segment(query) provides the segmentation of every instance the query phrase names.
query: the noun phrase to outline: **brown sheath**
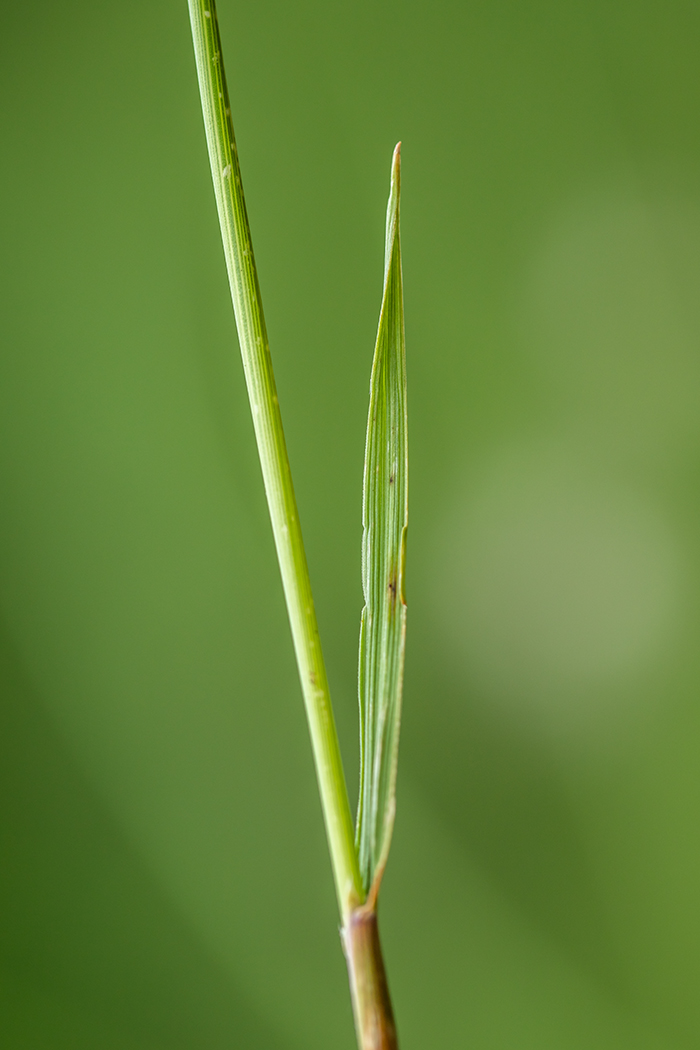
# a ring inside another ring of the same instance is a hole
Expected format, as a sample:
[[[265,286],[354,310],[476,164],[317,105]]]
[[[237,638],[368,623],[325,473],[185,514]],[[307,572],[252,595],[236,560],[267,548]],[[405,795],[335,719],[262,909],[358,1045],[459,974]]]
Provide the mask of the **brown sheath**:
[[[396,1030],[379,939],[376,910],[369,904],[353,909],[341,934],[347,962],[356,1028],[360,1050],[398,1050]]]

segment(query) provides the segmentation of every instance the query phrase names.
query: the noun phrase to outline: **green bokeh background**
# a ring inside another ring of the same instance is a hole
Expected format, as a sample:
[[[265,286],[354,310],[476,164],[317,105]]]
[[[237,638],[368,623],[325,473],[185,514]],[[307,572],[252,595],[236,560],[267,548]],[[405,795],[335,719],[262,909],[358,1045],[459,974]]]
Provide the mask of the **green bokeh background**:
[[[690,0],[355,1],[219,2],[234,117],[285,425],[351,791],[356,794],[356,650],[360,607],[360,489],[369,368],[380,297],[384,214],[392,146],[403,139],[403,231],[412,459],[408,646],[398,819],[382,904],[382,928],[403,1049],[687,1050],[700,1042],[700,11]],[[204,145],[185,3],[36,3],[0,6],[2,330],[0,370],[0,881],[1,1044],[19,1050],[352,1050],[353,1033],[330,874],[302,707],[249,420]]]

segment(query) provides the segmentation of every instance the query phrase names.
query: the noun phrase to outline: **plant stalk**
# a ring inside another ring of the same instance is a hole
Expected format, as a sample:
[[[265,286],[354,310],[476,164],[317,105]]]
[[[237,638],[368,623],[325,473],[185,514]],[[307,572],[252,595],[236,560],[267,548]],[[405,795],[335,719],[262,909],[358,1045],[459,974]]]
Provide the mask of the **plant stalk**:
[[[198,78],[210,163],[237,330],[264,483],[307,716],[342,926],[341,937],[347,960],[359,1050],[396,1050],[398,1044],[378,935],[375,897],[367,903],[355,845],[355,836],[295,498],[272,365],[234,135],[214,0],[188,0]]]
[[[234,135],[214,0],[188,0],[207,143],[232,299],[264,483],[306,709],[339,906],[343,920],[365,899],[354,842],[354,830],[320,640],[275,383]]]
[[[398,1050],[396,1029],[378,932],[376,905],[372,901],[353,910],[341,933],[347,963],[355,1024],[360,1050]]]

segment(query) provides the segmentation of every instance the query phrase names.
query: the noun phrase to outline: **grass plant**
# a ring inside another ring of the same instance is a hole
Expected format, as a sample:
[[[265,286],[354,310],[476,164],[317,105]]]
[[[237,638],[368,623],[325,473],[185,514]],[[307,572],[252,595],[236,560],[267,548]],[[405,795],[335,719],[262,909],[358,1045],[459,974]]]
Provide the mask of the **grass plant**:
[[[361,619],[359,669],[360,732],[360,795],[354,828],[341,758],[278,401],[244,196],[214,0],[188,0],[207,143],[231,293],[262,472],[306,710],[336,888],[359,1050],[394,1050],[397,1038],[377,928],[377,900],[393,829],[406,618],[403,586],[407,519],[407,432],[405,352],[399,223],[400,145],[394,150],[386,228],[384,288],[371,377],[364,473],[362,571],[365,605]]]

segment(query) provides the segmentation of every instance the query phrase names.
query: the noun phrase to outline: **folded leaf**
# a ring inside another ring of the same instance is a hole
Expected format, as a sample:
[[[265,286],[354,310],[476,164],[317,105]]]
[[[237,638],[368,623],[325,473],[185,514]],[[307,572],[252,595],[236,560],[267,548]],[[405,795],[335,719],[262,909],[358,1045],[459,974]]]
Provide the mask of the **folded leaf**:
[[[396,776],[405,644],[406,610],[404,599],[404,569],[407,516],[407,413],[402,278],[399,229],[400,143],[394,151],[386,228],[384,289],[372,370],[364,471],[362,572],[365,603],[361,621],[359,667],[360,735],[360,789],[356,834],[360,868],[366,892],[375,899],[388,854],[394,821]]]

